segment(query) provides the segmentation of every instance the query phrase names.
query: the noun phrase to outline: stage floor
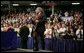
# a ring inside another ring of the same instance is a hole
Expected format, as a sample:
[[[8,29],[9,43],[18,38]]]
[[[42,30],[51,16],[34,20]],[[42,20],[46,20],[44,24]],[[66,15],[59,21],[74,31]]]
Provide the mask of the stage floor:
[[[39,49],[39,51],[33,51],[33,49],[25,49],[17,48],[17,50],[13,50],[3,51],[0,52],[52,52],[54,51],[44,50]]]

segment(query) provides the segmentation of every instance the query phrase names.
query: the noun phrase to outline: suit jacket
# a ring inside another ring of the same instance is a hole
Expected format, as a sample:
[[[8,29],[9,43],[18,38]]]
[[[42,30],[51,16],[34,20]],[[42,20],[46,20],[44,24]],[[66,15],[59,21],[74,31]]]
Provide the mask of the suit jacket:
[[[47,22],[46,15],[44,13],[41,18],[40,19],[40,20],[37,25],[37,28],[36,28],[38,32],[43,32],[44,34],[45,28],[45,22]]]

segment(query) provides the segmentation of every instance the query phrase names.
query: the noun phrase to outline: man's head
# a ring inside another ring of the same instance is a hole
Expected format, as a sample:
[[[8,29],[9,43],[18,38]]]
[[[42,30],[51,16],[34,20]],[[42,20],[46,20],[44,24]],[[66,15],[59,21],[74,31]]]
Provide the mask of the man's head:
[[[37,7],[35,11],[37,14],[41,12],[42,13],[44,13],[44,11],[41,7]]]

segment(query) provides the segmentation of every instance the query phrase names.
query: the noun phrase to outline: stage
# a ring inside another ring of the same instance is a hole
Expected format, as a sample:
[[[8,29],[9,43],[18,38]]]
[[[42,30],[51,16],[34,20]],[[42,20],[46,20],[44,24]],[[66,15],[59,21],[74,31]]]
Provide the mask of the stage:
[[[18,49],[14,50],[2,51],[3,52],[52,52],[54,51],[45,50],[41,50],[41,49],[38,51],[33,51],[33,49],[26,49],[16,48]]]

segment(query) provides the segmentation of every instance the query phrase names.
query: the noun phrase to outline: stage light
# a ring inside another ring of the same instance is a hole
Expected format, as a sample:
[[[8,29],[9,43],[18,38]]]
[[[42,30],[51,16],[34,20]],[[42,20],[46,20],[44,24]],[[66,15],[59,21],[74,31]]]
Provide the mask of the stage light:
[[[81,3],[72,3],[72,5],[79,5]]]
[[[29,4],[32,5],[38,5],[36,4]]]
[[[13,6],[19,6],[19,4],[13,4]]]

